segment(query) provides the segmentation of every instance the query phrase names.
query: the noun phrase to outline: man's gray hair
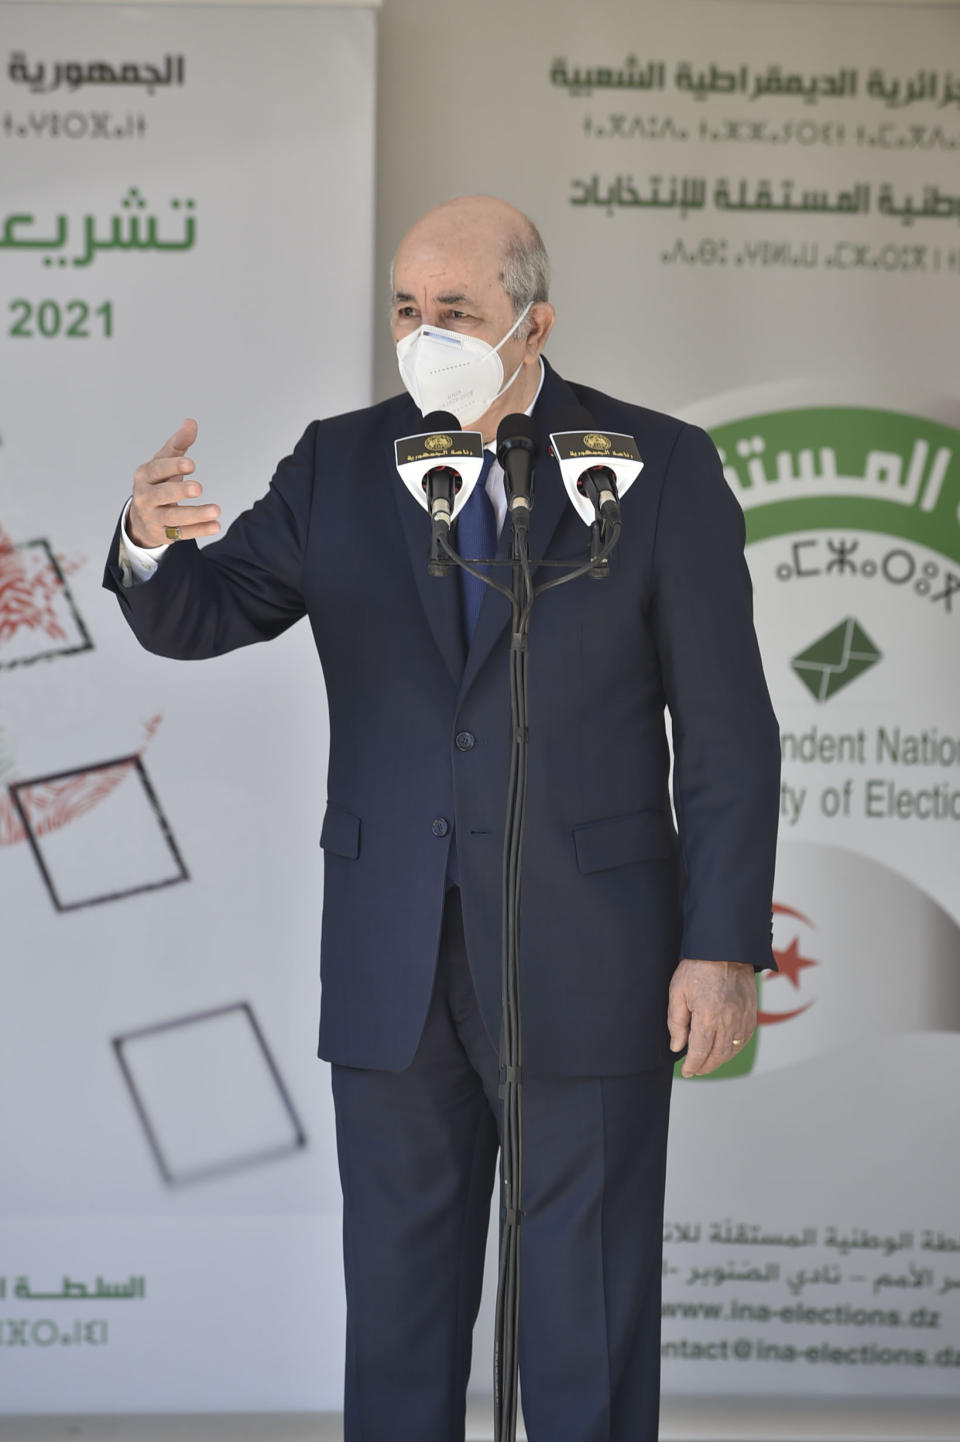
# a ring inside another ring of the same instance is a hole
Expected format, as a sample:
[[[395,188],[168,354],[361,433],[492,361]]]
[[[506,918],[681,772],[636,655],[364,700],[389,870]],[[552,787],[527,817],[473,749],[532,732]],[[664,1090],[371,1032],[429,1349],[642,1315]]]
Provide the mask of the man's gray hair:
[[[549,257],[540,234],[531,221],[528,232],[515,234],[509,239],[504,250],[499,278],[514,307],[515,314],[519,316],[531,304],[548,301],[549,295],[550,271]]]
[[[549,300],[550,264],[548,253],[539,232],[532,222],[526,221],[529,229],[511,236],[504,248],[499,279],[514,308],[515,315],[520,316],[529,305]],[[394,291],[395,257],[390,266],[390,293],[392,298]],[[522,334],[529,333],[529,317],[521,329]]]

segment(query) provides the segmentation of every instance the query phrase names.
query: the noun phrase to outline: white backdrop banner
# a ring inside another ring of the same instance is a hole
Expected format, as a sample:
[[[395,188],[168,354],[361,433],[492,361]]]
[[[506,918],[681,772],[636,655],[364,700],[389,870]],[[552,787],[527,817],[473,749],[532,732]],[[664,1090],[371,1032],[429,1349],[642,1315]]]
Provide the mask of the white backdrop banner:
[[[751,1046],[723,1074],[677,1087],[666,1232],[663,1351],[667,1392],[951,1395],[960,1391],[960,1166],[944,1140],[954,1127],[953,1080],[960,1055],[960,672],[960,420],[953,339],[960,300],[960,85],[958,16],[907,15],[904,8],[825,8],[727,4],[662,7],[639,35],[629,6],[598,42],[572,31],[543,52],[543,105],[557,138],[553,196],[541,218],[596,276],[630,277],[618,327],[603,326],[611,388],[645,400],[645,377],[656,367],[674,375],[669,406],[710,429],[746,518],[758,631],[782,738],[784,765],[774,941],[779,970],[760,981],[760,1025]],[[594,380],[578,356],[573,375]]]
[[[0,959],[7,1033],[0,1065],[0,1394],[4,1411],[335,1408],[341,1395],[343,1314],[337,1185],[326,1072],[316,1060],[321,816],[327,739],[321,677],[304,627],[272,646],[199,668],[176,666],[140,652],[99,581],[109,534],[135,470],[189,414],[199,419],[198,475],[228,521],[257,495],[309,420],[369,401],[375,18],[370,10],[3,4],[0,94],[0,868],[5,936]]]
[[[782,841],[776,887],[775,943],[781,970],[761,979],[761,1028],[734,1071],[675,1086],[668,1187],[663,1351],[666,1394],[949,1397],[960,1393],[960,1166],[953,1146],[960,1039],[960,675],[960,419],[956,338],[960,309],[960,11],[950,6],[779,3],[775,0],[613,0],[590,8],[571,0],[529,7],[491,0],[468,76],[457,63],[457,36],[438,37],[430,92],[404,87],[432,0],[406,0],[418,24],[384,23],[384,102],[393,106],[381,153],[383,256],[418,212],[450,194],[492,190],[533,216],[552,253],[558,321],[548,351],[563,376],[706,425],[723,451],[729,483],[745,508],[760,644],[783,735]],[[509,63],[521,56],[526,88],[510,105],[490,106],[489,79]],[[447,144],[394,186],[403,156],[442,119]],[[387,390],[392,359],[385,344],[380,385]],[[474,1386],[490,1390],[479,1356]]]
[[[316,839],[326,745],[319,671],[302,627],[268,648],[190,669],[140,654],[99,586],[104,519],[118,511],[132,471],[188,413],[200,419],[199,474],[230,519],[256,492],[309,418],[361,404],[366,388],[374,22],[367,14],[5,5],[0,97],[2,335],[0,644],[4,981],[17,1018],[4,1044],[0,1375],[7,1409],[336,1408],[340,1399],[342,1305],[332,1123],[314,1052],[320,870]],[[775,940],[781,971],[761,979],[762,1028],[733,1074],[676,1086],[667,1209],[663,1350],[667,1393],[949,1396],[960,1393],[960,1246],[955,1081],[960,1051],[959,829],[960,424],[955,343],[960,307],[960,22],[955,9],[683,0],[548,7],[490,0],[464,67],[462,27],[473,7],[407,0],[387,72],[403,78],[384,127],[383,213],[397,231],[430,203],[467,190],[503,193],[534,214],[554,255],[560,321],[550,353],[564,375],[709,426],[746,513],[758,626],[785,756]],[[490,102],[506,25],[526,78],[504,106]],[[475,1389],[490,1390],[485,1336],[474,1367]],[[430,85],[410,84],[430,33]]]

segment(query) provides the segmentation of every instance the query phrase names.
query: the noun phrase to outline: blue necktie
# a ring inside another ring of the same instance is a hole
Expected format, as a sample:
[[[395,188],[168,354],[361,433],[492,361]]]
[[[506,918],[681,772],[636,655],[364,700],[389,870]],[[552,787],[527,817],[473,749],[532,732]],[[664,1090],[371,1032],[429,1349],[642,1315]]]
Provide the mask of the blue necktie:
[[[478,482],[456,520],[456,548],[465,559],[494,556],[497,548],[497,528],[494,507],[486,491],[486,480],[495,457],[492,451],[485,450],[482,468]],[[465,639],[469,650],[487,586],[462,568],[458,568]],[[448,855],[447,872],[447,886],[460,884],[457,838],[454,833]]]
[[[497,528],[494,508],[486,490],[486,480],[495,457],[492,451],[485,450],[483,464],[479,479],[467,502],[457,517],[457,549],[465,559],[494,557],[497,546]],[[472,640],[487,586],[482,581],[459,568],[465,634],[468,648]]]

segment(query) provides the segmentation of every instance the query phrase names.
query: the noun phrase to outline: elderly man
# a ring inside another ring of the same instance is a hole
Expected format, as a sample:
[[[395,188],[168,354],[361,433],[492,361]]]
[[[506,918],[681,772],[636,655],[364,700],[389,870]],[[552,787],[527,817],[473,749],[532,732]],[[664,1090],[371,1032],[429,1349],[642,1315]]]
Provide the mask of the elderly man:
[[[480,597],[457,575],[427,576],[428,516],[396,479],[392,442],[423,427],[420,409],[450,409],[491,448],[504,415],[528,411],[542,439],[530,541],[534,558],[582,556],[587,533],[568,502],[546,438],[579,405],[600,428],[635,435],[645,468],[623,501],[623,536],[603,585],[583,579],[543,596],[534,613],[530,655],[531,756],[521,937],[525,1164],[520,1347],[524,1414],[532,1442],[653,1442],[657,1436],[662,1205],[669,1096],[674,1058],[686,1047],[683,1075],[703,1074],[728,1061],[752,1034],[756,971],[768,967],[780,751],[753,630],[742,517],[706,435],[674,419],[563,381],[541,357],[554,320],[543,242],[528,219],[500,200],[471,196],[431,210],[405,236],[394,261],[393,332],[407,395],[310,426],[261,499],[203,551],[193,541],[219,532],[219,507],[203,503],[187,452],[197,433],[190,420],[135,475],[133,496],[114,542],[106,576],[142,645],[162,655],[195,659],[273,637],[307,613],[323,667],[330,707],[329,798],[320,839],[325,851],[320,1054],[333,1062],[348,1304],[346,1442],[453,1442],[463,1438],[465,1397],[497,1152],[501,848],[509,752],[507,603],[492,591]],[[491,449],[484,479],[457,523],[466,553],[507,555],[503,477]],[[669,801],[665,706],[673,722],[677,838]]]

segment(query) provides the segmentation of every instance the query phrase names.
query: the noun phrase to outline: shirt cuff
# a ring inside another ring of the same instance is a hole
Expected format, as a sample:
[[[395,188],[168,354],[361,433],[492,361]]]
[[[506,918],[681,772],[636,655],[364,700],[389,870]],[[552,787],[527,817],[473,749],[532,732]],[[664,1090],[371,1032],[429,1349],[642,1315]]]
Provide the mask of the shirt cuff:
[[[119,552],[118,560],[124,587],[127,588],[147,581],[155,574],[160,560],[169,548],[170,542],[150,549],[142,547],[133,542],[127,531],[127,519],[132,500],[132,496],[125,505],[121,518]]]

